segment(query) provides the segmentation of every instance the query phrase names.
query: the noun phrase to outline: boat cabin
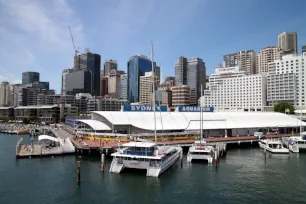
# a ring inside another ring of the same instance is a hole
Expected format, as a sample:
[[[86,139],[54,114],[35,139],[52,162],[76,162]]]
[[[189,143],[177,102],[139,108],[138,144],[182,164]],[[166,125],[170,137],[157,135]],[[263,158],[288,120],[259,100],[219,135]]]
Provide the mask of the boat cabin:
[[[156,144],[151,142],[130,142],[122,145],[125,149],[123,150],[123,154],[131,155],[144,156],[154,156],[154,152],[156,149]]]

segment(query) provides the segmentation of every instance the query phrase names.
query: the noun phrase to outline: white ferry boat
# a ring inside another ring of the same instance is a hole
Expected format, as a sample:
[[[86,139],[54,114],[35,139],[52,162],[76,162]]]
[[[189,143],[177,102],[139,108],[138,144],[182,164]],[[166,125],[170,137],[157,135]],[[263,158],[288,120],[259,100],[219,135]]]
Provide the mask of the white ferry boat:
[[[180,158],[182,158],[182,147],[164,146],[157,146],[156,117],[155,99],[153,100],[154,122],[154,130],[155,142],[149,141],[143,142],[130,142],[122,145],[123,148],[112,154],[113,158],[110,169],[110,172],[119,173],[125,168],[142,169],[147,169],[147,176],[157,177],[169,168]],[[154,64],[153,62],[152,64],[152,82],[154,82]],[[153,97],[155,94],[155,83],[151,83],[153,84]],[[151,45],[152,52],[152,62],[154,61],[153,58],[153,45]]]
[[[289,140],[289,145],[292,144],[292,145],[296,145],[300,151],[306,151],[306,132],[303,132],[299,135],[301,136],[290,137]]]
[[[276,139],[264,139],[259,141],[259,146],[264,149],[265,149],[270,152],[273,153],[289,153],[289,150],[283,146],[282,142],[280,140]]]
[[[212,146],[207,146],[205,141],[203,139],[203,125],[202,104],[200,104],[200,141],[195,141],[195,143],[189,149],[187,156],[187,162],[193,162],[191,161],[195,159],[200,160],[206,160],[209,162],[207,163],[212,163],[214,156],[214,147]],[[201,97],[203,92],[202,84],[201,87]]]
[[[178,159],[182,157],[182,147],[164,146],[158,146],[153,142],[128,142],[130,143],[123,144],[121,149],[118,149],[118,151],[112,154],[113,158],[110,169],[110,172],[116,173],[120,173],[124,168],[145,169],[147,170],[147,176],[157,177],[165,171],[174,164]]]
[[[196,141],[193,146],[190,147],[187,156],[187,162],[192,162],[192,160],[207,160],[209,164],[213,162],[214,154],[214,147],[212,146],[207,146],[205,141]]]
[[[283,137],[282,140],[285,147],[289,149],[289,151],[293,152],[294,153],[299,153],[299,148],[297,142],[295,141],[290,137]]]

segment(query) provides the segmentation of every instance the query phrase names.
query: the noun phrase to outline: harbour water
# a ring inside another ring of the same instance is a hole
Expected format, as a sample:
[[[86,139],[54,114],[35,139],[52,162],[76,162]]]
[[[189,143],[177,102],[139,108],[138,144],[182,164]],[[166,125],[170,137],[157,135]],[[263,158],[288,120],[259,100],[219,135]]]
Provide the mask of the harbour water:
[[[33,204],[54,203],[58,204],[81,203],[201,203],[305,203],[306,187],[306,153],[283,155],[274,155],[267,153],[266,161],[262,150],[257,147],[233,148],[228,149],[226,157],[220,159],[219,168],[202,163],[194,163],[189,167],[186,162],[186,154],[184,155],[183,166],[179,161],[175,166],[164,173],[158,178],[145,177],[145,172],[137,172],[125,171],[121,174],[115,174],[107,173],[112,159],[108,157],[104,173],[100,173],[100,155],[81,156],[81,185],[77,186],[76,175],[76,164],[79,157],[75,156],[64,156],[15,160],[15,146],[20,136],[15,135],[0,134],[0,204],[6,204],[29,203]]]

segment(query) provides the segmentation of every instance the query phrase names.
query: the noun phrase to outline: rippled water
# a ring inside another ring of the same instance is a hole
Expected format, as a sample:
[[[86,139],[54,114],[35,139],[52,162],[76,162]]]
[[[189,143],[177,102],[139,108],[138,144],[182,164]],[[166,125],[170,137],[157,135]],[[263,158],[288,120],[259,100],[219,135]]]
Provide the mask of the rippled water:
[[[100,173],[100,156],[82,156],[81,161],[81,186],[76,185],[76,162],[79,157],[71,156],[49,158],[15,159],[15,146],[19,137],[15,135],[8,135],[0,134],[0,204],[29,203],[33,204],[52,203],[60,204],[73,203],[305,203],[306,187],[306,154],[274,155],[268,153],[266,163],[263,152],[258,147],[228,150],[226,157],[221,159],[219,169],[202,163],[193,163],[190,167],[186,163],[186,156],[182,167],[179,161],[174,167],[167,171],[159,178],[147,178],[144,172],[136,172],[130,171],[119,174],[111,174],[107,172],[109,168],[111,160],[107,159],[106,172]]]

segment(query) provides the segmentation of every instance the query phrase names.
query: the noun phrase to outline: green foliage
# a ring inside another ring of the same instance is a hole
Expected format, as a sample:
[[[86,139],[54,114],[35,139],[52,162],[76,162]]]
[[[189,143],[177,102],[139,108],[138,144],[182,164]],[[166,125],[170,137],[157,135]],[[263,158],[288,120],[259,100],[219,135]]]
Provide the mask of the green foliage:
[[[10,117],[2,116],[0,118],[1,121],[5,121],[6,122],[12,119]]]
[[[275,105],[274,107],[274,111],[277,112],[285,113],[286,109],[289,109],[289,113],[292,114],[294,114],[295,109],[294,109],[293,105],[285,102],[281,102],[281,103]]]
[[[23,118],[23,123],[25,124],[29,124],[30,122],[28,118]]]

